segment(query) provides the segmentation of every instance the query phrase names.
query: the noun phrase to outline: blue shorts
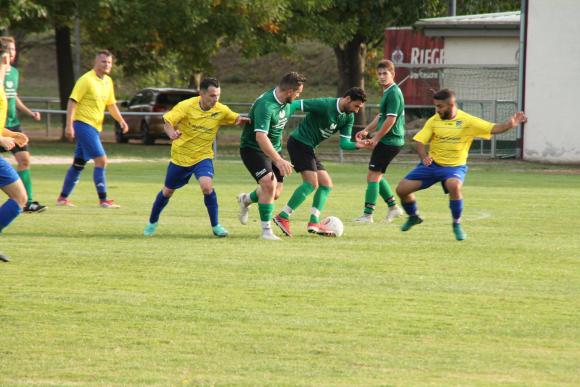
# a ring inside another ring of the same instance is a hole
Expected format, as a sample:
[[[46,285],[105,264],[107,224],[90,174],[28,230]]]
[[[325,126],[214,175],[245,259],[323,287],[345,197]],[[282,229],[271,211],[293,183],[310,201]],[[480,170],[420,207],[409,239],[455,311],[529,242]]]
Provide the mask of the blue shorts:
[[[169,164],[165,180],[165,187],[172,189],[177,189],[182,187],[188,183],[192,175],[194,175],[198,181],[200,177],[206,176],[213,179],[214,173],[213,163],[211,159],[205,159],[192,166],[187,167],[179,166],[171,162]]]
[[[467,173],[468,169],[467,165],[455,166],[450,167],[438,165],[438,164],[434,162],[429,166],[425,166],[421,161],[415,168],[406,175],[404,179],[409,180],[417,180],[421,181],[421,189],[425,189],[438,182],[442,183],[444,191],[447,192],[443,183],[448,179],[453,178],[461,180],[463,182]]]
[[[5,158],[0,157],[0,187],[3,187],[13,183],[19,180],[19,176],[16,171],[9,162],[4,159]]]
[[[100,134],[97,129],[90,125],[81,121],[74,121],[73,126],[75,133],[76,141],[75,158],[81,158],[87,161],[99,157],[101,157],[106,155],[100,139]]]

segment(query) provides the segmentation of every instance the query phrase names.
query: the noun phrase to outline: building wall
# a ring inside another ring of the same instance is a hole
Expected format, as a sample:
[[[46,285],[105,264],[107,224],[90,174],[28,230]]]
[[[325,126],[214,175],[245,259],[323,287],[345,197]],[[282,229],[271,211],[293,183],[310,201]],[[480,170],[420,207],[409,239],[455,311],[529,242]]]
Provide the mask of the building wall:
[[[580,35],[580,24],[577,19],[580,14],[580,0],[528,0],[528,22],[526,60],[525,108],[529,121],[524,130],[523,156],[525,160],[555,163],[580,163],[580,125],[577,114],[579,105],[578,92],[580,88],[580,45],[577,40]]]
[[[519,37],[445,37],[445,63],[450,64],[496,64],[517,65],[517,53],[519,45]]]

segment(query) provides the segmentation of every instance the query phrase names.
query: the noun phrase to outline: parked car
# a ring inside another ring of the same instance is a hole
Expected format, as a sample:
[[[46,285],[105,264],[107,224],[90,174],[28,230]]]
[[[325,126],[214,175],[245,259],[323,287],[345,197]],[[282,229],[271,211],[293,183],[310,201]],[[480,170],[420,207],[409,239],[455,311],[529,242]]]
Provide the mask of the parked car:
[[[161,113],[168,111],[179,102],[199,95],[198,90],[188,89],[164,88],[147,88],[140,91],[129,100],[121,103],[122,111],[133,112],[146,113],[150,112]],[[131,139],[140,139],[143,144],[149,145],[154,143],[156,139],[167,137],[163,129],[164,123],[161,115],[129,115],[123,116],[129,127],[128,133],[123,134],[118,124],[115,125],[115,135],[117,143],[126,143]]]

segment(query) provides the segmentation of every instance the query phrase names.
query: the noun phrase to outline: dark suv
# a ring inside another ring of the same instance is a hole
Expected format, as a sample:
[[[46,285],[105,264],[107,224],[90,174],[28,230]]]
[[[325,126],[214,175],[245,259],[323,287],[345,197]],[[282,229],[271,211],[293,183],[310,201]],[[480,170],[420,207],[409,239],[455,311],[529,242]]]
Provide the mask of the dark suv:
[[[178,103],[182,101],[199,95],[198,90],[188,89],[160,88],[147,88],[140,91],[128,101],[120,103],[126,112],[145,113],[153,112],[156,113],[163,113],[169,110]],[[149,145],[154,143],[157,138],[167,138],[163,129],[164,123],[161,115],[125,115],[124,118],[130,128],[127,133],[123,134],[118,124],[115,125],[115,135],[117,143],[127,143],[129,139],[140,139],[143,144]]]

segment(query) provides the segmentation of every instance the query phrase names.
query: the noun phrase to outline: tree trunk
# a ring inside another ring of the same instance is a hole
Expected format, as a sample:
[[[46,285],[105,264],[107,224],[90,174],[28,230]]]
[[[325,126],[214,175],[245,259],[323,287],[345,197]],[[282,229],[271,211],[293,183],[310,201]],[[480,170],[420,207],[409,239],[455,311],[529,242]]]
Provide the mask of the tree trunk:
[[[67,108],[68,100],[75,83],[73,65],[71,43],[70,32],[70,28],[65,26],[55,26],[55,34],[58,78],[60,103],[61,110],[66,110]],[[61,138],[65,140],[66,115],[62,115],[62,133]]]
[[[364,73],[366,61],[366,57],[367,49],[366,45],[361,37],[355,36],[353,40],[345,44],[338,45],[333,48],[336,56],[339,76],[339,82],[337,90],[338,96],[342,96],[346,91],[352,87],[359,87],[364,89]],[[361,125],[366,122],[365,112],[362,108],[356,118],[355,124]]]
[[[202,73],[200,72],[196,72],[191,75],[190,76],[188,88],[192,89],[199,90],[200,85],[202,77]]]

